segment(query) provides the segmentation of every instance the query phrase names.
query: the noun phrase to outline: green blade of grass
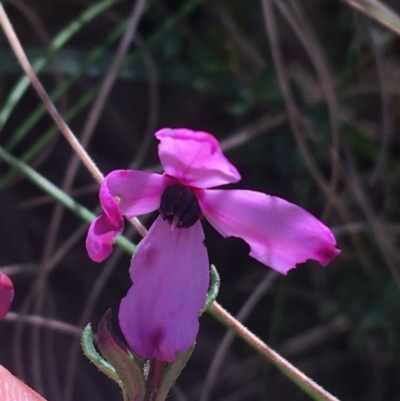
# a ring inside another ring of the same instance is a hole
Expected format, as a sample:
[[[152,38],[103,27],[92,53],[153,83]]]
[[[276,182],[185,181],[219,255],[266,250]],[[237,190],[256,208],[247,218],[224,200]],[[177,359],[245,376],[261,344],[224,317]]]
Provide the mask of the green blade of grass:
[[[86,10],[78,17],[74,20],[55,37],[49,47],[48,51],[45,56],[41,57],[33,62],[32,67],[37,74],[44,66],[49,59],[51,55],[61,48],[78,32],[87,24],[111,6],[121,1],[122,0],[103,0]],[[24,75],[15,85],[11,91],[3,107],[0,112],[0,131],[3,129],[16,105],[20,100],[30,84],[29,79]]]
[[[127,56],[121,68],[125,68],[137,60],[144,51],[155,44],[164,37],[167,32],[172,29],[182,20],[194,10],[197,6],[201,4],[201,0],[191,0],[186,3],[174,17],[166,21],[150,38],[140,49],[134,51]],[[9,152],[14,148],[19,141],[23,139],[36,122],[46,113],[46,107],[42,106],[34,111],[16,132],[5,148]],[[57,127],[53,127],[42,135],[20,159],[27,163],[55,136],[58,131]],[[90,102],[97,94],[101,84],[99,84],[90,91],[86,93],[82,99],[66,114],[65,119],[68,122],[87,106]],[[80,76],[85,67],[83,65],[81,70],[68,80],[59,88],[54,91],[51,97],[53,101],[58,99]],[[108,46],[113,43],[122,32],[126,22],[111,33],[103,44]],[[88,66],[97,59],[105,48],[100,45],[88,57],[86,61]],[[0,188],[5,186],[15,175],[15,170],[12,170],[0,180]]]
[[[16,169],[39,188],[75,214],[84,221],[91,223],[97,216],[76,201],[62,190],[26,164],[10,154],[2,147],[0,147],[0,159]],[[126,251],[131,254],[135,253],[136,246],[124,237],[121,236],[116,239],[116,243]]]

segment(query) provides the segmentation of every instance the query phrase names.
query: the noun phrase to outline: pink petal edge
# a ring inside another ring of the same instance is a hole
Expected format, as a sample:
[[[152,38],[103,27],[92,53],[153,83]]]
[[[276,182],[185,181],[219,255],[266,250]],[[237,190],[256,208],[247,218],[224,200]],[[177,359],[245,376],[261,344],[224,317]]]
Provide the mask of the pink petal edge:
[[[201,188],[208,188],[231,183],[238,182],[241,178],[236,168],[226,159],[218,142],[214,136],[208,133],[201,131],[193,131],[189,129],[183,128],[174,129],[170,128],[165,128],[156,132],[155,135],[160,142],[158,149],[160,160],[166,174],[174,178],[184,185]]]
[[[46,401],[45,399],[11,373],[4,367],[0,364],[0,400],[5,401]]]
[[[159,206],[162,192],[167,185],[171,183],[171,179],[163,175],[131,170],[115,170],[108,174],[105,178],[100,188],[99,197],[104,213],[100,216],[90,225],[86,241],[86,247],[90,258],[96,262],[100,262],[106,259],[112,253],[114,240],[123,231],[123,216],[129,218],[144,214],[156,210]]]
[[[204,233],[200,222],[187,229],[173,228],[159,216],[153,224],[145,238],[139,244],[131,265],[130,273],[133,284],[125,298],[120,302],[119,319],[121,329],[128,343],[134,351],[144,358],[152,358],[168,362],[175,361],[177,352],[187,350],[195,341],[199,326],[199,312],[203,308],[209,283],[209,265],[207,253],[204,243]]]
[[[14,296],[14,287],[12,282],[10,278],[4,273],[0,271],[0,319],[3,319],[10,309]]]
[[[285,274],[296,265],[310,259],[316,260],[323,265],[330,263],[340,252],[335,246],[336,242],[334,235],[322,222],[303,209],[278,197],[271,196],[258,192],[243,190],[206,190],[197,192],[202,211],[207,220],[225,237],[233,236],[241,238],[250,245],[250,255],[262,263],[281,273]]]
[[[113,224],[105,213],[98,217],[90,224],[86,240],[86,247],[89,257],[96,262],[101,262],[107,258],[112,253],[114,240],[123,230],[123,219],[117,224]]]

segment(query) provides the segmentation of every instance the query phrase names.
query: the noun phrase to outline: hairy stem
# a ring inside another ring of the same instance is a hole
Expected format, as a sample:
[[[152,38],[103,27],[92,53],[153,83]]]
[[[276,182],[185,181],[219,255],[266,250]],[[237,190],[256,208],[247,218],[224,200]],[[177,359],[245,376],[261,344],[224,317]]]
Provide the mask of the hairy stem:
[[[339,401],[337,398],[329,393],[299,370],[267,345],[238,321],[221,306],[218,303],[214,302],[208,310],[213,316],[226,326],[232,330],[241,338],[259,353],[265,357],[290,379],[298,385],[306,393],[316,400],[335,401]]]
[[[156,360],[152,360],[151,363],[149,375],[148,380],[148,386],[145,401],[154,401],[156,398],[158,390],[160,386],[164,371],[165,366],[165,362]]]

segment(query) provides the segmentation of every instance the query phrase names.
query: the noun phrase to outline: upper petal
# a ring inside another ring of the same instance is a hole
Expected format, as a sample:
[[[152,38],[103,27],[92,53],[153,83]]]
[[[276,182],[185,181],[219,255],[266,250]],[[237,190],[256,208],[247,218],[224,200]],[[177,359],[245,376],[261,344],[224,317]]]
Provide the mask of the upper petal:
[[[232,236],[243,238],[250,246],[250,255],[264,264],[269,266],[284,275],[297,264],[312,258],[325,266],[341,252],[335,248],[336,241],[331,231],[319,220],[303,209],[280,198],[253,191],[241,190],[206,190],[199,192],[198,196],[202,212],[209,222],[225,237]]]
[[[106,176],[101,187],[106,187],[107,190],[100,192],[100,200],[104,210],[112,210],[116,204],[120,213],[128,218],[135,217],[158,209],[160,202],[161,195],[166,186],[171,184],[172,180],[164,175],[133,170],[115,170]]]
[[[180,182],[185,185],[201,188],[208,188],[235,182],[239,181],[241,177],[237,170],[226,158],[223,154],[218,142],[214,136],[209,133],[182,128],[177,129],[165,128],[154,133],[156,137],[160,142],[158,151],[162,166],[167,174],[175,178]]]
[[[11,306],[14,296],[14,287],[12,282],[10,278],[4,273],[0,272],[0,319],[4,319],[3,318],[8,312]]]
[[[138,246],[130,268],[130,273],[133,285],[126,296],[121,302],[119,313],[119,320],[121,329],[127,341],[133,350],[144,358],[152,358],[168,362],[174,362],[177,351],[185,351],[194,343],[198,330],[199,325],[198,320],[200,311],[204,305],[209,282],[209,266],[207,252],[203,243],[204,239],[204,233],[200,222],[187,229],[179,229],[168,224],[159,216],[151,227],[148,233]]]

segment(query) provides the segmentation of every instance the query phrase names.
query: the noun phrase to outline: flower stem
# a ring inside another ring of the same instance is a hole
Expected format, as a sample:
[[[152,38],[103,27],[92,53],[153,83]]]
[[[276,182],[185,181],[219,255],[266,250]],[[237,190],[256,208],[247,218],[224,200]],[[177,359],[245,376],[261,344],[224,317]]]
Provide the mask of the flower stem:
[[[258,352],[265,357],[271,362],[283,373],[296,384],[306,393],[311,396],[314,400],[321,401],[339,401],[337,398],[329,393],[299,370],[276,352],[269,347],[225,310],[225,309],[216,302],[215,302],[209,307],[208,312],[227,327],[232,330],[247,343]]]
[[[160,386],[164,371],[165,366],[165,362],[157,360],[153,360],[151,363],[150,370],[148,378],[148,386],[145,399],[144,401],[154,401],[156,398],[158,390]]]

